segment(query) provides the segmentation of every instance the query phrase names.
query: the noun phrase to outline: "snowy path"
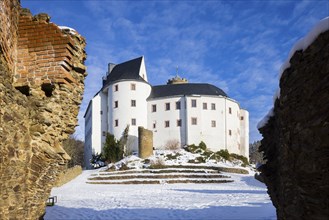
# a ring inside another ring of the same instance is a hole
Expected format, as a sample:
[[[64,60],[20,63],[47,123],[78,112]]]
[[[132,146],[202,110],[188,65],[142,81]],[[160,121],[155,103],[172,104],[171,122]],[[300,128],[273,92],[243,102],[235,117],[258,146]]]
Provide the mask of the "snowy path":
[[[61,187],[52,189],[52,195],[58,196],[58,203],[53,207],[47,207],[46,220],[53,220],[57,219],[62,220],[106,220],[108,219],[113,220],[138,219],[145,220],[152,219],[171,220],[178,219],[187,220],[202,219],[206,220],[229,219],[263,220],[276,219],[275,209],[272,204],[266,192],[265,186],[255,180],[249,175],[229,174],[235,181],[231,183],[215,184],[177,184],[155,185],[97,185],[85,183],[88,177],[98,171],[85,171],[79,177]]]

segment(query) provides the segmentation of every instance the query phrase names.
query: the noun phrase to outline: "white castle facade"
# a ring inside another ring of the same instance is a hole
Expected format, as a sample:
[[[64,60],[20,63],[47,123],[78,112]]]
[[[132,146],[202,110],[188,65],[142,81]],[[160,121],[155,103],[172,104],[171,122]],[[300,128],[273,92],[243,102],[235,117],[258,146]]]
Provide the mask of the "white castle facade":
[[[177,142],[182,146],[193,144],[198,145],[202,140],[212,152],[227,149],[230,153],[234,153],[249,157],[249,113],[245,110],[241,109],[238,102],[230,98],[220,89],[210,84],[202,83],[188,83],[187,80],[176,77],[171,80],[165,85],[153,86],[148,83],[147,74],[143,56],[117,65],[109,63],[107,75],[103,79],[103,86],[90,102],[84,116],[85,120],[85,157],[88,161],[93,153],[101,153],[107,132],[112,133],[119,141],[125,128],[129,125],[129,133],[128,144],[132,151],[138,151],[138,127],[141,126],[153,131],[153,145],[155,149],[162,149],[169,143]]]

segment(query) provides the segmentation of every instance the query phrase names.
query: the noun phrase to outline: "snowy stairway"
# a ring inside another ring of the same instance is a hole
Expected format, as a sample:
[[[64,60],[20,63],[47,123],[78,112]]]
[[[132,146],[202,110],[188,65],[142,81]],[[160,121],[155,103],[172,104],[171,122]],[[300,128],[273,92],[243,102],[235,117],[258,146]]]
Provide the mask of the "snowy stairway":
[[[232,182],[229,176],[222,175],[218,170],[209,169],[175,168],[168,168],[166,169],[151,169],[129,170],[124,171],[100,172],[89,177],[87,183],[94,184],[145,184],[186,183],[221,183]]]

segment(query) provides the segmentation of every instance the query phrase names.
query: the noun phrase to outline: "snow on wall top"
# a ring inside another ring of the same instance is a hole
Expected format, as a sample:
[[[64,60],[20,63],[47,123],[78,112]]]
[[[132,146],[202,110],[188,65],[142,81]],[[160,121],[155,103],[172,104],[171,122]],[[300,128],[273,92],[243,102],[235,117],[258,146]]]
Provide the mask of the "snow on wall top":
[[[59,26],[59,27],[62,31],[65,30],[65,31],[69,31],[69,33],[73,35],[77,35],[78,33],[75,29],[65,26]]]
[[[284,70],[290,67],[290,60],[296,51],[302,50],[304,51],[307,47],[311,45],[316,38],[322,33],[328,30],[329,30],[329,17],[326,17],[318,22],[308,34],[304,37],[298,40],[294,45],[289,53],[288,59],[284,62],[280,69],[280,73],[279,78],[281,78],[282,73],[283,75]]]
[[[296,51],[302,50],[303,51],[312,44],[315,39],[322,33],[328,30],[329,30],[329,17],[326,17],[318,22],[313,28],[307,35],[296,42],[290,51],[288,57],[281,67],[280,69],[279,80],[286,69],[290,67],[290,60]],[[270,118],[270,117],[274,116],[274,108],[271,108],[271,109],[267,114],[257,125],[257,129],[259,129],[265,126]],[[273,102],[280,97],[280,89],[279,87],[273,98]]]

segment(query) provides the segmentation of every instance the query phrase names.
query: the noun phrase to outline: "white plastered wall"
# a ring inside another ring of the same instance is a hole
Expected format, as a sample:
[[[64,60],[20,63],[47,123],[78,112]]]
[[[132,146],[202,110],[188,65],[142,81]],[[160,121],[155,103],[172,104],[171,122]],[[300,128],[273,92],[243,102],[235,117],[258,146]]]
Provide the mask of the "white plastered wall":
[[[129,148],[134,151],[138,151],[138,126],[147,127],[147,104],[146,99],[150,94],[151,90],[151,86],[145,82],[131,80],[121,81],[111,84],[108,88],[108,131],[115,136],[118,141],[121,137],[123,132],[127,125],[129,125]],[[136,107],[131,106],[131,100],[135,100],[136,104]],[[136,125],[131,125],[132,119],[136,119]],[[131,84],[135,84],[135,90],[131,90]],[[116,109],[115,104],[116,100],[118,102],[118,106]],[[118,85],[118,91],[115,91],[115,86]],[[118,124],[116,127],[115,122],[118,119]]]
[[[158,99],[148,101],[148,124],[147,128],[153,132],[153,144],[156,149],[163,149],[168,141],[178,141],[181,146],[185,145],[185,117],[182,116],[185,115],[185,105],[184,98],[180,96],[176,96],[178,97],[174,97]],[[181,108],[176,110],[176,102],[181,102]],[[165,107],[166,103],[170,103],[170,110],[166,110]],[[152,112],[152,105],[156,105],[156,112]],[[181,127],[177,126],[177,120],[181,119]],[[165,127],[165,121],[169,121],[169,127]],[[153,124],[156,124],[154,129]]]
[[[249,114],[247,110],[241,109],[240,114],[241,112],[241,117],[242,117],[240,121],[241,127],[241,154],[249,159]]]

